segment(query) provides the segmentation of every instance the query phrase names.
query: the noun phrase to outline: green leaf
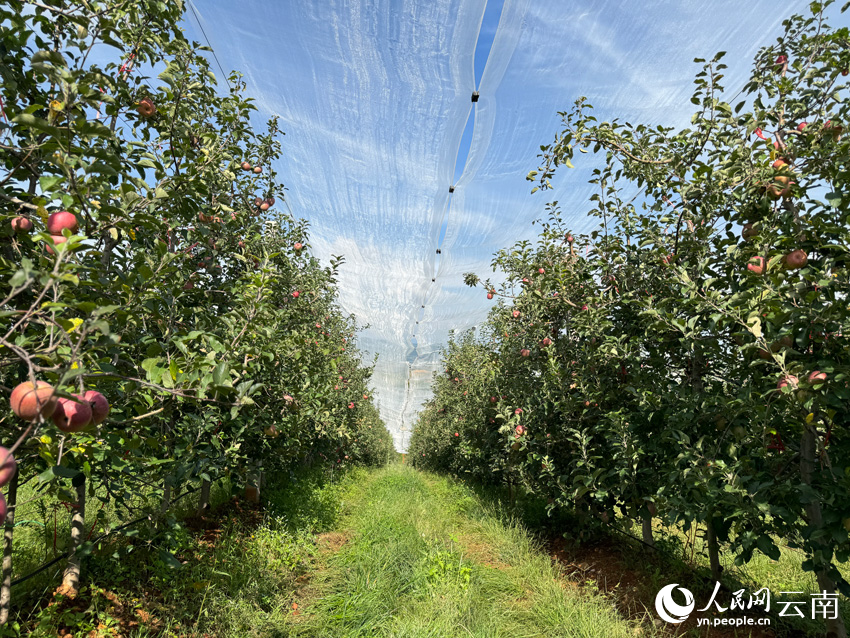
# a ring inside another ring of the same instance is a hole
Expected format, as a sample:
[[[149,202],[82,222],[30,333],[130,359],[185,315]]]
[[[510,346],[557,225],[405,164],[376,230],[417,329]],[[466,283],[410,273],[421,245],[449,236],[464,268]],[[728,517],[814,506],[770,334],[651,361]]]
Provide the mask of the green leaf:
[[[58,127],[51,125],[45,120],[26,113],[21,113],[13,118],[12,121],[23,126],[32,128],[55,137],[58,137],[63,134],[63,130]]]

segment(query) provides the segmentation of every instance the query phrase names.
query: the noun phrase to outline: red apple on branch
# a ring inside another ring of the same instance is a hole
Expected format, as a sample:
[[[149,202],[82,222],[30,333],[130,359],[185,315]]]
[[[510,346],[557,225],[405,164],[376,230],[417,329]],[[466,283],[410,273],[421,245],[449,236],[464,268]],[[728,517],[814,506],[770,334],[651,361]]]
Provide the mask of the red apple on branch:
[[[7,485],[10,482],[16,471],[17,467],[16,461],[14,457],[7,448],[0,446],[0,487]]]
[[[760,276],[764,274],[766,270],[766,262],[765,257],[759,256],[752,257],[747,265],[747,269],[754,274]]]
[[[52,235],[62,235],[65,229],[69,230],[72,235],[78,230],[78,221],[76,217],[73,213],[66,211],[61,211],[52,214],[48,217],[47,224],[47,230]]]
[[[783,259],[786,268],[790,270],[794,270],[802,268],[806,266],[808,262],[808,257],[806,252],[801,249],[797,249],[786,255]]]
[[[26,217],[22,216],[18,216],[13,218],[11,222],[11,227],[14,232],[19,233],[29,233],[33,228],[33,222]]]
[[[788,374],[781,377],[777,383],[777,389],[781,391],[784,388],[789,387],[793,389],[796,389],[798,385],[798,379],[796,376]]]
[[[145,118],[149,118],[156,114],[156,107],[154,103],[151,98],[145,96],[137,105],[137,111],[141,117]]]
[[[40,413],[43,418],[49,418],[54,413],[57,403],[57,398],[54,394],[54,388],[46,382],[38,381],[35,388],[31,382],[24,382],[14,388],[10,397],[10,405],[15,415],[26,421],[36,421]]]
[[[92,410],[91,405],[81,396],[75,394],[73,399],[63,397],[59,398],[56,409],[52,416],[52,418],[57,427],[64,432],[69,433],[77,432],[87,426],[92,420]]]
[[[105,420],[110,410],[110,405],[104,395],[97,391],[89,390],[83,396],[84,400],[90,404],[92,413],[92,423],[99,424]]]

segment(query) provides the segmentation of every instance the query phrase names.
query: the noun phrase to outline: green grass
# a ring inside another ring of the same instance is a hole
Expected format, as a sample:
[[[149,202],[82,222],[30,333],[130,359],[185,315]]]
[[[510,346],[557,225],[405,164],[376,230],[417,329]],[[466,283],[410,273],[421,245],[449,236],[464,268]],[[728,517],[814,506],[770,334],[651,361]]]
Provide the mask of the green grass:
[[[609,542],[627,568],[640,573],[638,586],[647,596],[631,595],[643,624],[625,619],[617,610],[625,593],[614,580],[605,585],[561,572],[538,540],[579,529],[568,513],[548,518],[544,507],[530,495],[519,495],[514,507],[498,494],[468,487],[456,480],[395,465],[378,470],[354,470],[336,479],[314,472],[279,477],[263,492],[264,508],[251,507],[222,490],[214,495],[219,508],[203,520],[190,518],[169,531],[147,530],[129,544],[125,538],[101,549],[84,562],[84,590],[78,600],[43,606],[53,588],[35,592],[29,601],[16,596],[19,628],[0,629],[0,635],[51,637],[61,634],[133,638],[242,638],[467,637],[650,636],[654,634],[652,600],[659,587],[670,582],[688,583],[689,568],[705,569],[701,540],[674,529],[665,530],[664,549],[672,560],[649,554],[617,535]],[[743,584],[752,583],[779,591],[815,591],[815,581],[801,569],[801,554],[785,549],[778,563],[758,555],[743,569],[727,563],[727,572]],[[31,543],[42,559],[45,542],[38,525],[28,525],[16,540],[16,553]],[[581,562],[596,540],[576,535],[570,560]],[[817,635],[819,626],[774,626],[783,635]],[[180,505],[190,515],[194,497]],[[181,564],[167,560],[161,550],[169,551]]]
[[[345,513],[341,523],[351,538],[338,552],[324,557],[297,615],[277,634],[304,637],[451,637],[634,636],[635,626],[619,618],[609,601],[560,578],[547,555],[542,554],[523,527],[485,506],[470,490],[445,478],[427,475],[402,466],[392,466],[375,472],[351,487],[345,497]]]
[[[502,512],[504,516],[515,515],[523,521],[529,530],[543,538],[565,535],[572,547],[575,561],[581,562],[591,548],[599,544],[615,547],[624,568],[636,572],[639,579],[637,591],[631,592],[632,607],[649,611],[650,619],[655,617],[653,606],[654,596],[662,586],[675,582],[683,583],[693,591],[698,600],[707,600],[713,590],[707,548],[703,538],[704,527],[693,528],[686,534],[681,527],[654,526],[654,534],[661,553],[647,552],[640,543],[621,535],[598,523],[583,526],[571,512],[563,509],[550,516],[546,511],[544,499],[519,489],[514,507],[508,505],[508,489],[503,486],[493,487],[473,486],[481,500]],[[748,593],[767,586],[775,597],[781,591],[803,591],[796,599],[808,600],[810,594],[820,592],[814,574],[803,570],[802,563],[805,558],[802,552],[783,545],[782,540],[777,538],[781,557],[775,561],[757,551],[747,564],[735,565],[734,556],[721,550],[722,579],[734,591],[743,587]],[[778,635],[809,636],[822,636],[826,630],[823,621],[817,620],[774,616],[772,626]],[[850,600],[843,596],[838,599],[842,617],[850,619]],[[836,566],[846,578],[850,578],[850,563],[841,563]],[[640,535],[640,528],[634,524],[629,532],[633,535]],[[703,635],[697,630],[691,630],[692,635]]]
[[[54,637],[61,631],[75,635],[138,637],[169,636],[270,636],[285,622],[299,578],[311,566],[316,549],[315,534],[330,528],[338,520],[344,484],[330,481],[323,473],[306,471],[299,476],[281,477],[264,491],[264,509],[256,509],[230,497],[226,485],[212,493],[212,503],[218,506],[204,519],[191,518],[197,499],[189,496],[175,513],[182,521],[174,528],[146,528],[131,542],[121,538],[97,551],[84,562],[82,594],[74,601],[59,599],[59,604],[44,606],[58,582],[54,572],[42,590],[31,587],[16,594],[15,622],[0,630],[2,636]],[[21,535],[16,529],[16,550],[24,559],[28,547],[41,558],[45,541],[33,530]],[[355,471],[343,477],[343,482],[356,480],[364,471]],[[163,550],[178,558],[179,565],[164,557]]]

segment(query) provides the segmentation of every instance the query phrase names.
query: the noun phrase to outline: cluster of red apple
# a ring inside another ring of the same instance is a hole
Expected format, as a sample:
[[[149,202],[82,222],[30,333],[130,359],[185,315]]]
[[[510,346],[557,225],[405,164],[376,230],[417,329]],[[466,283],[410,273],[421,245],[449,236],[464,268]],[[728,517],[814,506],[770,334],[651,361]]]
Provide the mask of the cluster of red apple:
[[[73,213],[66,211],[61,211],[52,214],[48,217],[47,226],[47,230],[51,235],[54,245],[58,245],[66,242],[67,240],[62,231],[68,229],[72,235],[76,233],[78,229],[78,222],[76,217]],[[53,246],[47,244],[46,249],[49,254],[54,254]]]
[[[67,433],[77,432],[89,425],[103,423],[110,410],[110,405],[102,393],[92,390],[87,391],[82,395],[72,395],[73,398],[57,397],[53,386],[43,381],[38,381],[35,386],[28,381],[17,385],[10,395],[10,406],[17,417],[29,422],[34,422],[40,417],[45,419],[50,418],[59,429]]]
[[[274,205],[275,199],[272,195],[268,198],[264,199],[260,197],[255,198],[254,204],[256,208],[263,212],[267,211],[270,207]]]
[[[258,174],[262,173],[263,168],[259,165],[254,166],[249,161],[242,161],[241,167],[244,171],[249,172],[253,172],[254,174]]]
[[[53,241],[53,245],[58,245],[66,242],[67,238],[63,235],[62,231],[68,229],[71,234],[75,234],[78,229],[78,222],[76,217],[73,213],[66,211],[60,211],[49,215],[47,222],[47,229],[51,236]],[[27,233],[33,231],[33,223],[28,217],[22,216],[17,216],[11,220],[11,226],[14,232],[19,233]],[[53,246],[49,245],[45,247],[49,254],[54,254]]]
[[[787,270],[796,270],[805,267],[808,262],[808,256],[806,252],[800,248],[787,254],[782,257],[782,263]],[[767,269],[767,260],[762,256],[753,256],[747,265],[747,270],[758,276],[764,275]],[[751,224],[746,224],[744,233],[747,233],[747,226],[753,227]]]
[[[797,376],[790,374],[786,374],[781,377],[777,383],[777,390],[781,391],[783,388],[788,387],[795,390],[799,384],[799,380]],[[811,371],[807,378],[808,383],[814,386],[825,383],[827,379],[827,374],[818,370]]]

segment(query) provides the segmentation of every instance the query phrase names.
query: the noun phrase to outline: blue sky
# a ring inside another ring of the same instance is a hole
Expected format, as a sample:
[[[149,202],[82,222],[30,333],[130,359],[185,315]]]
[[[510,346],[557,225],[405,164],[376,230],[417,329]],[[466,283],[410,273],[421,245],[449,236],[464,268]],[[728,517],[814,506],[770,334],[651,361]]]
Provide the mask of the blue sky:
[[[347,258],[340,275],[340,304],[362,324],[361,347],[380,356],[373,384],[377,403],[400,448],[429,387],[449,330],[470,328],[482,322],[491,306],[483,291],[465,288],[461,279],[466,271],[488,276],[493,252],[536,233],[530,222],[544,215],[546,201],[558,199],[575,233],[590,229],[587,179],[597,160],[586,155],[573,171],[561,171],[554,193],[532,195],[525,175],[536,166],[540,145],[550,142],[559,128],[558,110],[567,110],[578,97],[587,96],[600,118],[620,117],[632,122],[686,126],[693,108],[689,101],[697,57],[709,58],[718,50],[727,50],[726,87],[735,93],[748,78],[754,53],[781,33],[781,19],[807,8],[805,1],[776,1],[618,0],[301,0],[297,2],[261,0],[194,0],[199,23],[190,12],[186,25],[188,37],[202,41],[201,24],[223,67],[242,71],[260,110],[255,122],[260,125],[273,113],[282,119],[284,157],[275,168],[284,180],[292,213],[311,222],[310,246],[322,260],[341,253]],[[477,88],[482,96],[474,108],[469,97]]]

